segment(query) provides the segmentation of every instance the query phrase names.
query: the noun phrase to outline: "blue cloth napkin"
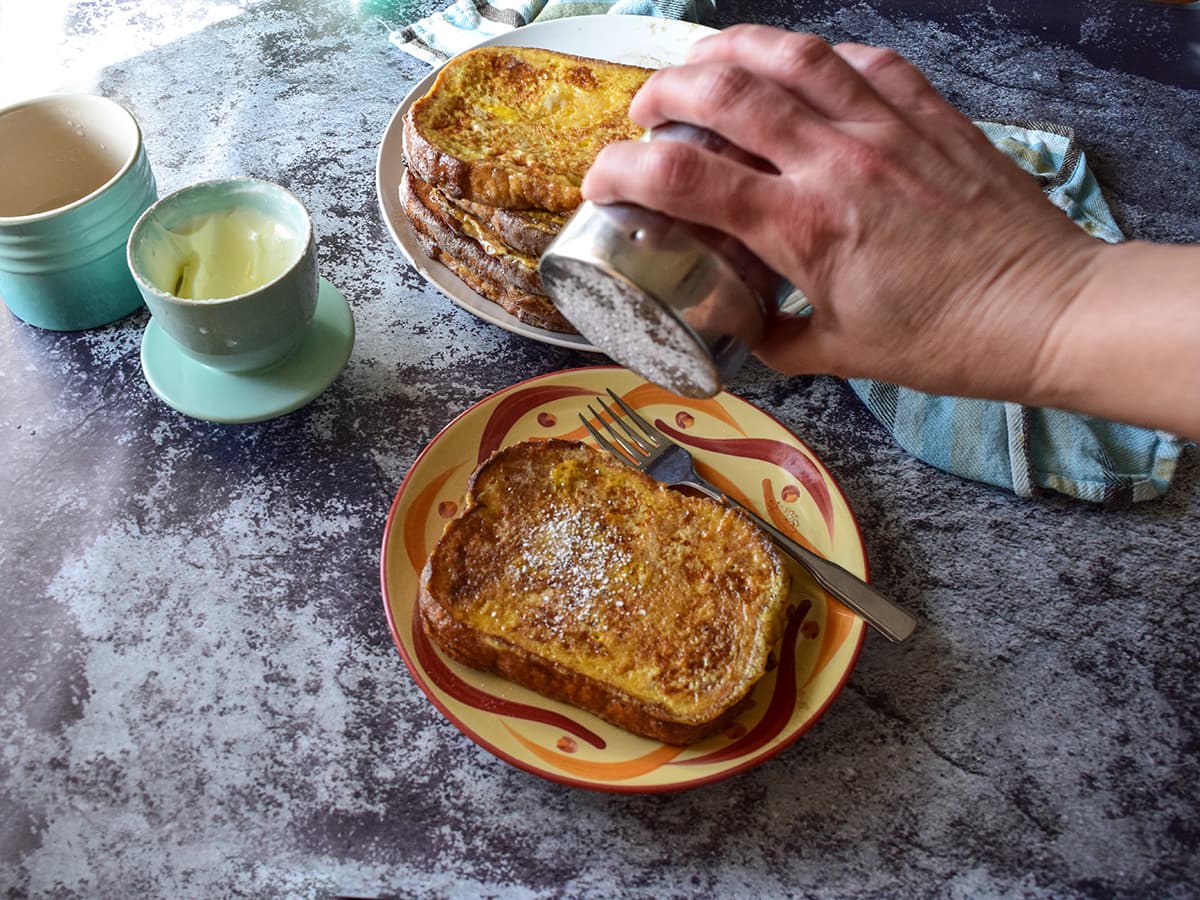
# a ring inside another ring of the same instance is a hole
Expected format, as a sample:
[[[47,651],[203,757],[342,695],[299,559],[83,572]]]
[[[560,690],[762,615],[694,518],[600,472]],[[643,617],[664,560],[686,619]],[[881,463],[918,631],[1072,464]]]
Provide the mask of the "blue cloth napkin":
[[[410,55],[436,65],[486,39],[534,22],[581,15],[613,14],[620,15],[639,15],[707,23],[715,10],[715,0],[617,0],[613,2],[591,2],[585,0],[458,0],[447,8],[391,32],[390,41]]]
[[[1042,488],[1092,502],[1119,504],[1156,498],[1167,491],[1185,442],[1170,434],[1053,409],[1032,408],[1010,403],[932,395],[890,384],[866,380],[850,380],[850,386],[905,450],[937,467],[960,476],[1006,488],[1021,496],[1031,496]],[[976,122],[997,148],[1040,181],[1048,198],[1088,233],[1113,244],[1124,239],[1070,127],[1036,121],[1014,122]]]
[[[1029,496],[1044,489],[1088,501],[1114,504],[1150,499],[1165,493],[1172,480],[1184,442],[1170,434],[1052,409],[1029,408],[1018,404],[934,395],[875,381],[853,379],[848,384],[906,451],[942,470]],[[618,0],[614,3],[572,0],[457,0],[453,5],[390,33],[390,40],[403,51],[435,65],[485,39],[535,21],[587,14],[636,14],[704,22],[715,11],[715,0]],[[1071,129],[1050,122],[976,122],[995,145],[1040,181],[1049,199],[1089,233],[1110,243],[1124,240]]]

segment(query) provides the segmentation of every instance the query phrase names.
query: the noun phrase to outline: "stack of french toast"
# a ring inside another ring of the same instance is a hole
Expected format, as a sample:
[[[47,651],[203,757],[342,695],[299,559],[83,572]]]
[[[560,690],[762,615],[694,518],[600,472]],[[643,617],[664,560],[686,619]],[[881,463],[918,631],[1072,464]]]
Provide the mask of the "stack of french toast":
[[[638,138],[643,131],[627,117],[630,101],[653,70],[540,49],[504,46],[479,48],[457,56],[444,66],[429,91],[410,106],[403,123],[406,172],[399,189],[402,205],[425,253],[448,268],[469,287],[526,324],[563,334],[576,331],[545,294],[537,269],[538,259],[581,200],[579,185],[599,150],[610,141]]]

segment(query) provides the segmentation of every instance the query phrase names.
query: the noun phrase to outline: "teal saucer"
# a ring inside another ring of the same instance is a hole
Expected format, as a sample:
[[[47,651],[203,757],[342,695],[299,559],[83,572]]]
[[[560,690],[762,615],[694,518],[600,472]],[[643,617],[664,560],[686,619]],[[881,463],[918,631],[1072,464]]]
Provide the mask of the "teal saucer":
[[[247,423],[267,420],[287,414],[311,402],[329,386],[344,368],[354,344],[355,328],[350,307],[338,289],[322,277],[314,318],[300,344],[282,360],[267,368],[245,373],[229,373],[209,367],[189,357],[152,317],[143,334],[141,353],[142,370],[152,390],[171,407],[192,417],[220,423]]]

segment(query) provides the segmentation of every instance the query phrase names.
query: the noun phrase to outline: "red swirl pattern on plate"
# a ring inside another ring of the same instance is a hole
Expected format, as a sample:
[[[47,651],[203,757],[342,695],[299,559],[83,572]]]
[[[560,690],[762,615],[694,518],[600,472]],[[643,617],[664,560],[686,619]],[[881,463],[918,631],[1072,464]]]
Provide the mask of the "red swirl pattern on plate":
[[[428,639],[417,615],[413,615],[411,641],[421,666],[432,682],[447,695],[462,703],[487,712],[540,723],[559,728],[585,741],[598,749],[603,749],[607,746],[603,738],[566,716],[535,706],[505,700],[497,696],[474,687],[461,679],[442,661]]]
[[[527,413],[545,404],[569,397],[582,396],[594,396],[594,391],[568,385],[546,385],[516,390],[496,404],[481,434],[477,462],[481,463],[502,446],[505,438],[514,425]]]
[[[797,695],[796,674],[796,650],[797,638],[809,608],[808,603],[801,609],[797,610],[789,621],[780,648],[780,659],[775,674],[775,685],[766,710],[758,722],[737,740],[715,751],[672,763],[678,765],[708,764],[727,761],[749,756],[766,745],[780,734],[788,724],[795,708]]]

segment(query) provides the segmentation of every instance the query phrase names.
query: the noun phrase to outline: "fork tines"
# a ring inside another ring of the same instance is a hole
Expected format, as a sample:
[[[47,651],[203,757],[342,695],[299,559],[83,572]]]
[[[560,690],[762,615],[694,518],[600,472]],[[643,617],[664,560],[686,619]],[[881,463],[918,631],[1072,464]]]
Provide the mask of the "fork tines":
[[[589,432],[605,450],[619,458],[627,458],[636,466],[640,459],[651,454],[662,445],[663,440],[654,427],[644,419],[609,387],[606,392],[627,416],[621,418],[602,397],[595,398],[603,411],[608,414],[608,419],[594,409],[590,403],[587,407],[592,416],[606,431],[616,446],[603,436],[584,415],[580,413],[580,419]],[[640,430],[636,430],[628,424],[626,417],[634,422]],[[624,436],[614,427],[614,423],[624,432]]]

